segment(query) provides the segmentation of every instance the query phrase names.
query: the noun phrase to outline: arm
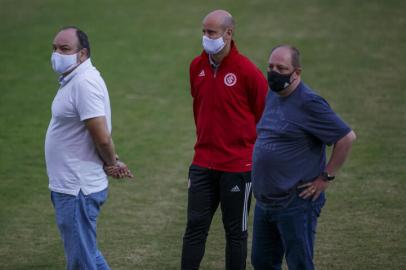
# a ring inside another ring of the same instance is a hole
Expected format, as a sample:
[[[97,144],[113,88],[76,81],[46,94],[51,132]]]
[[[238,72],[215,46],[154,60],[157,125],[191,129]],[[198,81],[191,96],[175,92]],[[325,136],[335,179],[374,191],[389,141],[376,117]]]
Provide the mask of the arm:
[[[94,142],[99,155],[103,161],[107,166],[112,166],[116,165],[116,155],[114,145],[111,137],[109,132],[108,132],[106,120],[104,116],[98,117],[88,119],[84,121],[85,125],[89,132]]]
[[[335,143],[329,160],[327,165],[325,169],[330,175],[335,175],[344,163],[348,156],[350,152],[352,145],[356,138],[356,135],[354,131],[350,131],[349,133]],[[305,199],[311,197],[312,197],[313,201],[317,199],[322,192],[328,188],[329,182],[325,180],[320,176],[313,181],[300,186],[300,188],[307,187],[304,191],[300,193],[300,197]]]
[[[122,162],[118,161],[118,157],[115,152],[114,144],[110,134],[107,128],[106,118],[103,116],[88,119],[84,121],[85,125],[89,132],[95,144],[98,153],[100,157],[103,161],[105,165],[104,167],[107,174],[116,178],[121,178],[128,177],[132,178],[133,176],[127,166]]]
[[[341,167],[344,163],[347,158],[347,157],[350,152],[352,145],[356,138],[356,135],[354,131],[350,131],[347,135],[340,139],[334,146],[329,160],[325,170],[331,175],[335,175],[336,173]]]
[[[261,71],[255,68],[255,69],[249,78],[249,82],[250,86],[249,87],[250,91],[248,93],[248,99],[250,104],[251,110],[255,117],[255,123],[258,123],[262,116],[263,111],[265,106],[265,101],[268,90],[268,85],[267,81],[263,75]]]

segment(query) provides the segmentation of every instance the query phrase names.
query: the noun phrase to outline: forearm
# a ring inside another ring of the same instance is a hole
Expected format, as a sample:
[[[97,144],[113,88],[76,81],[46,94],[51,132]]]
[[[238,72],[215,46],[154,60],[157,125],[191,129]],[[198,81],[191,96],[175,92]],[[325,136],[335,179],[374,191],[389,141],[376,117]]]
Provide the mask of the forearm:
[[[110,139],[106,142],[102,143],[96,143],[96,148],[98,153],[100,157],[103,161],[105,165],[110,166],[112,166],[116,164],[116,159],[117,161],[114,144],[111,138],[108,138]]]
[[[356,138],[356,134],[352,131],[351,131],[334,145],[331,155],[325,170],[331,175],[335,175],[340,168],[341,168],[348,156],[350,152],[352,145],[353,142]]]
[[[102,117],[97,117],[86,120],[85,124],[93,140],[95,146],[100,157],[104,163],[104,169],[108,176],[112,176],[115,178],[122,178],[127,177],[132,178],[133,176],[131,172],[125,164],[121,162],[117,161],[118,156],[116,155],[115,150],[114,144],[109,131],[108,130],[106,120],[104,116]]]
[[[330,158],[325,170],[328,174],[334,176],[344,163],[350,152],[352,144],[356,137],[355,132],[351,131],[338,141],[334,145]],[[313,181],[304,184],[298,187],[301,188],[306,188],[298,195],[304,199],[311,198],[314,202],[318,197],[328,186],[330,182],[321,175]]]
[[[113,141],[112,140],[111,135],[108,129],[105,117],[101,116],[102,117],[97,117],[85,120],[85,124],[92,138],[98,153],[100,157],[103,161],[106,166],[111,166],[116,164],[116,155]]]

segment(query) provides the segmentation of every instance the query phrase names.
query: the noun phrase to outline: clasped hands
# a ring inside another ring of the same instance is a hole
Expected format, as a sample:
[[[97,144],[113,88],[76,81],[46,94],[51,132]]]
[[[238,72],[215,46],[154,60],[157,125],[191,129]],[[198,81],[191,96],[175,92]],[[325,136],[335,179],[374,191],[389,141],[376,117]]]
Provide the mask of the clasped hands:
[[[117,179],[128,178],[132,178],[134,177],[127,165],[123,162],[119,160],[117,160],[115,165],[109,165],[111,166],[106,165],[105,164],[103,168],[107,175]]]

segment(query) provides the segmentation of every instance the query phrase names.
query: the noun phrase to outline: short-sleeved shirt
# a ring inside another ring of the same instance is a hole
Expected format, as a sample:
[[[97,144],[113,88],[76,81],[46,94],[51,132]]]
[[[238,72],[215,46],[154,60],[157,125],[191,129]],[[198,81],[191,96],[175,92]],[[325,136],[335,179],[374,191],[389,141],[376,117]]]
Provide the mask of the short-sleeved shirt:
[[[45,156],[50,190],[57,192],[74,195],[78,194],[81,189],[85,195],[103,190],[108,186],[108,180],[103,168],[103,162],[99,156],[94,143],[85,125],[84,120],[96,117],[105,116],[109,132],[111,132],[111,116],[109,96],[105,83],[100,74],[92,64],[90,59],[88,59],[77,67],[77,68],[65,77],[60,78],[60,87],[52,103],[52,117],[47,132],[45,142]]]
[[[313,180],[322,173],[326,165],[326,145],[332,145],[352,130],[340,119],[325,100],[301,82],[291,95],[283,97],[269,90],[263,115],[257,126],[257,140],[254,147],[252,176],[254,195],[258,201],[266,202],[285,196],[301,182],[308,182]]]

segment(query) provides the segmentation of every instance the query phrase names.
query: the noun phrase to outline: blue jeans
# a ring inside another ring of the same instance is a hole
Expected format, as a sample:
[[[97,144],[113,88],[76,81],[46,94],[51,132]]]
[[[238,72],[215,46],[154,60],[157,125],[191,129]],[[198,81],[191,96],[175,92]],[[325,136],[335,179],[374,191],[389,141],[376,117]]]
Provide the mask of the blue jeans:
[[[324,193],[314,202],[300,198],[296,192],[290,198],[272,203],[264,203],[257,201],[255,208],[253,231],[252,254],[251,262],[255,270],[281,270],[283,258],[285,255],[289,270],[314,270],[313,257],[313,251],[317,221],[325,201]]]
[[[51,192],[51,197],[56,213],[56,221],[63,241],[68,270],[108,270],[110,269],[106,261],[97,246],[96,233],[96,223],[101,207],[107,198],[108,190],[105,190],[87,195],[84,195],[81,190],[77,196],[54,192]]]

